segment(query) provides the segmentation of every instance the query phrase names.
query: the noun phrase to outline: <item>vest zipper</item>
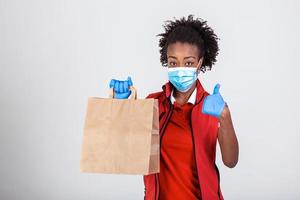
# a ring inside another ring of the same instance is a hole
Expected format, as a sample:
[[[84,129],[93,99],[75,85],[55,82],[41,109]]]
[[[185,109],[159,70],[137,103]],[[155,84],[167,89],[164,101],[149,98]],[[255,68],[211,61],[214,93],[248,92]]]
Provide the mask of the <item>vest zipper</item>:
[[[192,137],[193,144],[194,154],[195,161],[196,165],[197,175],[198,177],[197,178],[198,180],[201,193],[201,200],[202,198],[202,191],[199,178],[200,176],[198,170],[198,165],[196,155],[196,151],[194,139],[193,127],[192,122],[192,114],[195,106],[194,106],[191,111],[190,122]]]
[[[171,99],[168,99],[169,101],[168,100],[169,104],[169,111],[162,127],[161,132],[160,145],[162,144],[162,140],[165,130],[167,124],[173,111],[173,106],[170,100]],[[157,186],[159,183],[159,178],[157,172],[155,175],[155,199],[158,200],[159,196],[159,192],[158,194],[159,191],[157,191]]]

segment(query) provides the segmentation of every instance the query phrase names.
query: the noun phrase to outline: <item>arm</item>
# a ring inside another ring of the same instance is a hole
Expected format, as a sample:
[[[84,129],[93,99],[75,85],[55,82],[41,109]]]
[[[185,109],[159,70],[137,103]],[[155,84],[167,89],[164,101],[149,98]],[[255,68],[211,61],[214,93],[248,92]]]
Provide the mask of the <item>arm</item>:
[[[228,104],[226,104],[223,111],[219,118],[219,121],[220,125],[218,131],[218,139],[221,151],[223,163],[228,167],[231,168],[235,167],[238,161],[239,149],[239,147],[233,124],[231,117],[230,111],[227,105]]]
[[[201,111],[205,114],[209,114],[218,117],[219,124],[218,133],[218,139],[220,146],[222,157],[223,162],[227,167],[232,168],[237,164],[239,151],[238,142],[235,133],[230,113],[229,109],[226,103],[219,92],[220,84],[216,84],[212,95],[209,95],[204,99],[204,103]]]

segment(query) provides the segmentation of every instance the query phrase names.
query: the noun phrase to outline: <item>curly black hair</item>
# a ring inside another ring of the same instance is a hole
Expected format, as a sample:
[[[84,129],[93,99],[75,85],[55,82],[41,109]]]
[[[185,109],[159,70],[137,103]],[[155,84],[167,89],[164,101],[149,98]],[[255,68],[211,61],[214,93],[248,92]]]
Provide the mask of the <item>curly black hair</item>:
[[[183,16],[180,20],[174,18],[175,21],[167,20],[163,26],[166,32],[156,35],[163,37],[159,39],[160,55],[160,61],[165,68],[168,64],[167,57],[167,51],[168,45],[177,42],[186,42],[193,45],[197,45],[199,52],[199,59],[204,56],[203,60],[202,65],[200,69],[203,73],[207,70],[211,70],[212,66],[216,61],[216,57],[218,54],[219,49],[217,40],[219,39],[211,28],[206,24],[207,22],[200,18],[193,19],[193,15],[191,13],[186,20]]]

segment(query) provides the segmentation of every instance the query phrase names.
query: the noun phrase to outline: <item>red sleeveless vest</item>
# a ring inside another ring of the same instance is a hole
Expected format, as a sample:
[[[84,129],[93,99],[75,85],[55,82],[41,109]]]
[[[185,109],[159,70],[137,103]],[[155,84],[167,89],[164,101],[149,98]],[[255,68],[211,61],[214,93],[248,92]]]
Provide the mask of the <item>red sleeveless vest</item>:
[[[200,82],[197,78],[196,85],[197,89],[196,102],[191,113],[191,123],[193,139],[193,145],[195,152],[195,158],[197,166],[198,177],[200,185],[202,200],[224,200],[220,186],[220,176],[218,168],[215,162],[216,147],[218,128],[218,118],[211,115],[203,114],[201,111],[204,99],[209,93],[205,91]],[[162,87],[163,91],[149,94],[146,98],[153,98],[158,99],[159,104],[160,144],[162,140],[165,129],[173,110],[173,106],[169,98],[173,89],[172,83],[168,82]],[[156,174],[144,175],[143,178],[145,188],[144,195],[144,200],[158,200],[159,194],[159,186],[158,173],[154,173]]]

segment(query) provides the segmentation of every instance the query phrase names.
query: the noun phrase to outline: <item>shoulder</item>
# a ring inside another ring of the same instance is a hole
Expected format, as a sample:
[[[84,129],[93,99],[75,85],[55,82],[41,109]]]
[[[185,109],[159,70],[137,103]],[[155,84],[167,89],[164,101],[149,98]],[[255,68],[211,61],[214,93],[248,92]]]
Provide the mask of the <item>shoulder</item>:
[[[151,93],[146,96],[146,98],[151,98],[158,99],[162,97],[163,95],[163,91],[161,91],[157,92]]]

